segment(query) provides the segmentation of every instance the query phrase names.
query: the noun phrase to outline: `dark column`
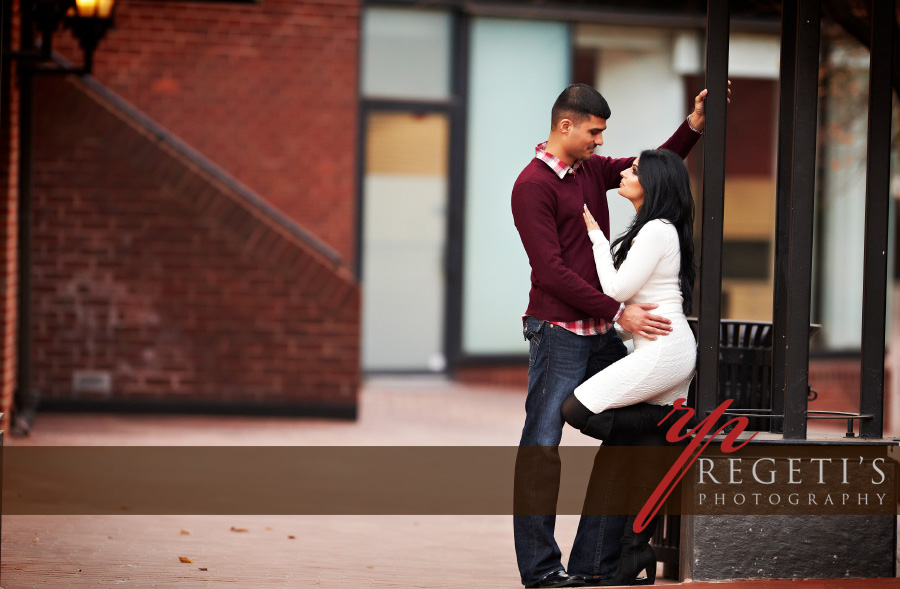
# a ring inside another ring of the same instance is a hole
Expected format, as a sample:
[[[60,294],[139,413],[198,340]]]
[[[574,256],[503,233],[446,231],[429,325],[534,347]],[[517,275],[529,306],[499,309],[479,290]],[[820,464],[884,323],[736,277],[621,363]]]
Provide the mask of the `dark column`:
[[[788,280],[787,265],[790,247],[791,176],[793,151],[793,120],[796,67],[795,60],[797,37],[797,0],[783,0],[780,72],[780,94],[777,173],[773,308],[773,336],[772,413],[777,416],[784,414],[785,367],[787,308],[787,288]],[[774,417],[771,432],[783,433],[783,418]]]
[[[727,98],[727,78],[730,16],[728,2],[709,0],[707,12],[707,61],[706,86],[709,91],[706,104],[700,279],[697,393],[697,410],[701,419],[717,406],[719,339],[719,325],[721,314],[721,262],[723,227]]]
[[[11,430],[14,435],[22,435],[30,432],[37,404],[37,393],[32,389],[31,366],[31,290],[32,270],[31,266],[32,154],[33,100],[34,73],[27,61],[20,61],[18,66],[20,95],[19,134],[19,160],[18,181],[19,191],[18,214],[18,235],[17,252],[18,256],[17,347],[16,355],[17,367],[13,421]],[[21,51],[26,52],[34,49],[32,13],[32,2],[23,0],[21,7],[22,12],[21,29]]]
[[[787,317],[785,339],[784,438],[789,439],[805,439],[807,430],[807,404],[809,361],[809,332],[812,262],[814,196],[816,169],[816,145],[820,20],[820,0],[798,0],[795,97],[793,124],[794,132],[791,183],[790,244],[787,273]]]
[[[883,434],[884,373],[887,261],[890,171],[890,153],[892,105],[892,89],[891,85],[893,33],[895,22],[895,0],[872,0],[872,33],[870,70],[866,207],[863,294],[861,379],[860,386],[860,414],[872,414],[872,418],[862,420],[861,436],[880,438]]]
[[[469,16],[459,11],[454,18],[454,42],[452,67],[453,75],[452,83],[453,103],[450,113],[449,193],[445,263],[448,298],[445,309],[445,336],[444,349],[448,367],[451,373],[455,370],[462,355],[462,334],[463,260],[465,197],[465,155],[467,120],[469,61],[468,47],[469,43]]]

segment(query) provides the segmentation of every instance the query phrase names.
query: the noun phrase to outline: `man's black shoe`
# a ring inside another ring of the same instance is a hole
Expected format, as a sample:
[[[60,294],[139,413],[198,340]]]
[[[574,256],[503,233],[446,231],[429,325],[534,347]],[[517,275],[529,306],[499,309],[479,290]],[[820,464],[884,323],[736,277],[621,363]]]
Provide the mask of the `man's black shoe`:
[[[546,575],[536,583],[525,587],[530,588],[548,588],[571,587],[582,587],[584,584],[584,578],[578,575],[569,575],[563,568]]]

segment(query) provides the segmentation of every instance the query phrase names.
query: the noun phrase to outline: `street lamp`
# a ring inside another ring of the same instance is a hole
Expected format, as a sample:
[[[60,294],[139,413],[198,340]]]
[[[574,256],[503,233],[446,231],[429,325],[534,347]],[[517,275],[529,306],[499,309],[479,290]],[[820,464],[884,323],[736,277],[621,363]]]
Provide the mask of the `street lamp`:
[[[13,54],[14,58],[19,57],[32,60],[52,61],[52,36],[58,29],[61,22],[71,29],[84,53],[83,67],[79,70],[64,68],[65,72],[88,74],[92,72],[93,54],[101,40],[112,26],[116,0],[32,0],[33,11],[31,15],[35,26],[41,33],[41,48],[40,55],[25,53]],[[40,71],[48,71],[45,67]],[[22,24],[27,26],[24,19]]]
[[[74,5],[68,8],[65,21],[77,39],[84,53],[84,62],[83,69],[85,73],[90,73],[92,69],[94,51],[108,29],[112,27],[116,0],[75,0]]]

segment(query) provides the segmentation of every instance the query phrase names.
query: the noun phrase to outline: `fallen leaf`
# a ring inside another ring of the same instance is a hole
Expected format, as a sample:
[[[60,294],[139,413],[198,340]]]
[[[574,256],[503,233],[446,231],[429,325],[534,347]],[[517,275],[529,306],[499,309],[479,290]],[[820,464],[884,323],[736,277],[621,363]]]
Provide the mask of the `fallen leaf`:
[[[208,568],[204,567],[199,567],[199,570],[202,571],[208,571]]]
[[[245,528],[239,528],[232,526],[229,530],[233,532],[245,533],[249,532],[249,530]]]
[[[33,540],[33,543],[39,543],[40,541],[39,537],[35,537]]]
[[[295,539],[295,536],[291,535],[290,535],[289,534],[288,539],[293,539],[291,540]]]
[[[182,529],[180,532],[180,535],[190,535],[190,532]]]
[[[194,558],[182,557],[179,557],[180,562],[185,563],[193,563],[195,559]]]
[[[369,565],[365,567],[368,569],[374,569],[374,565]]]

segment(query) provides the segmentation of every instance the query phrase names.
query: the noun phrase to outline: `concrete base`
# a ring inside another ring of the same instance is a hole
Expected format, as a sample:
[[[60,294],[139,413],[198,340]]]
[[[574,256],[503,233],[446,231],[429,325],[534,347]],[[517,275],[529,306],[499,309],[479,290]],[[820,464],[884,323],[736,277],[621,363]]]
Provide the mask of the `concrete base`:
[[[682,507],[680,547],[680,577],[697,581],[710,581],[764,579],[831,579],[895,577],[897,568],[897,491],[900,478],[900,451],[896,440],[880,439],[822,437],[804,440],[783,440],[780,435],[762,433],[738,451],[723,454],[717,442],[685,478]]]
[[[706,581],[745,579],[853,578],[892,577],[896,575],[896,557],[897,517],[888,515],[865,516],[861,515],[809,516],[749,515],[745,516],[696,515],[681,517],[681,580]]]

